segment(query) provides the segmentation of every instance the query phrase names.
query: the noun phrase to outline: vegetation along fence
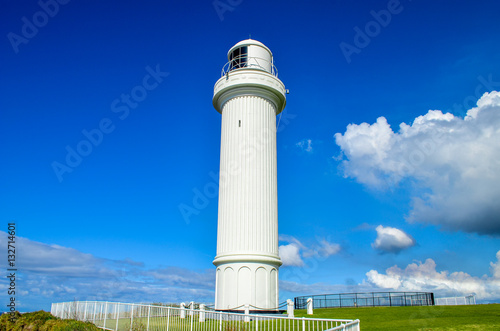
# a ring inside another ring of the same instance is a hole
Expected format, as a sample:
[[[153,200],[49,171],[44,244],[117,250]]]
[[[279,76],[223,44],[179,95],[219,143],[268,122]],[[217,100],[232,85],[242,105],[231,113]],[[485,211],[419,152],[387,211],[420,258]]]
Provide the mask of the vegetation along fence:
[[[360,331],[360,320],[295,318],[277,314],[272,315],[256,314],[249,314],[247,310],[241,313],[231,313],[209,310],[203,305],[199,305],[197,309],[193,303],[188,308],[169,307],[153,305],[91,301],[73,301],[75,302],[53,303],[51,309],[52,315],[65,319],[73,319],[91,322],[101,329],[119,331],[131,330],[136,331],[164,330],[169,331],[230,331],[234,330],[257,331],[278,331],[282,330],[305,331],[327,330],[332,331],[342,330],[349,331]]]
[[[306,309],[307,305],[307,299],[312,298],[313,304],[313,308],[332,308],[355,307],[391,306],[429,306],[434,305],[434,297],[433,293],[423,292],[369,292],[367,293],[354,293],[332,294],[304,296],[294,298],[294,303],[295,309]]]

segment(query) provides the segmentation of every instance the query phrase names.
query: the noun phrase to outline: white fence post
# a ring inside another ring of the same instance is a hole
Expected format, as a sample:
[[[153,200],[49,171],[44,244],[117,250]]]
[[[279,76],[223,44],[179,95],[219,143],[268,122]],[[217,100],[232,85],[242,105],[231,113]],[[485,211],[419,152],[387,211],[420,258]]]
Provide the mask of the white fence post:
[[[250,321],[249,310],[249,304],[246,304],[244,307],[244,312],[245,316],[244,318],[244,322],[248,323]]]
[[[169,324],[170,314],[170,310],[171,310],[169,306],[167,309],[167,327],[166,331],[170,330],[169,329]]]
[[[205,322],[205,304],[200,304],[199,309],[200,310],[199,317],[199,322],[201,323]]]
[[[194,303],[192,300],[189,304],[190,310],[189,315],[192,316],[193,316]]]
[[[116,304],[116,325],[115,330],[118,331],[119,314],[120,305],[118,304]]]
[[[312,298],[308,298],[307,301],[307,314],[309,315],[313,315],[313,300]]]
[[[105,307],[104,318],[104,322],[103,327],[106,328],[107,313],[108,309],[108,304],[109,303],[105,302]]]
[[[100,306],[99,319],[103,319],[102,318],[103,305],[101,304]]]
[[[185,313],[186,315],[185,308],[185,304],[183,301],[180,305],[181,310],[180,311],[180,318],[183,319],[185,318]]]
[[[150,317],[151,307],[149,304],[148,308],[148,312],[147,327],[147,331],[149,331],[150,321]]]
[[[134,312],[134,306],[132,303],[131,310],[131,318],[130,329],[131,331],[133,326]]]
[[[190,330],[193,331],[193,322],[194,318],[193,313],[194,302],[192,300],[190,303]]]
[[[293,318],[294,316],[294,304],[292,300],[291,299],[287,299],[287,313],[289,318]]]

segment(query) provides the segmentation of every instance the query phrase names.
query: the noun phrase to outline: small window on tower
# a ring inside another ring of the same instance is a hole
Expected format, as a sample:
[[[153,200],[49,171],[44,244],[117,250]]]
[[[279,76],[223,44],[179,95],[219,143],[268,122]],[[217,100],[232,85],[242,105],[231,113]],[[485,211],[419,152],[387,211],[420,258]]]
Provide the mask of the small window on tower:
[[[231,66],[231,70],[246,67],[248,58],[247,57],[248,51],[248,47],[244,46],[245,47],[238,48],[233,51],[230,55]]]
[[[247,65],[247,63],[248,47],[246,46],[242,47],[241,46],[240,59],[241,57],[240,63],[241,67],[246,67]]]
[[[239,63],[240,49],[238,48],[232,52],[230,56],[231,64],[231,69],[239,68],[238,67]]]
[[[241,127],[241,120],[239,120],[239,127]]]

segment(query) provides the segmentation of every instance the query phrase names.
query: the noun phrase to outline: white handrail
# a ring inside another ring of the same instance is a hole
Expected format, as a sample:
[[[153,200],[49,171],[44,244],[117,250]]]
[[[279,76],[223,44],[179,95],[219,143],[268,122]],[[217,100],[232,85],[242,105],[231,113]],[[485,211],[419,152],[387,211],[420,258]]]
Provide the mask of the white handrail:
[[[245,55],[240,55],[227,62],[223,67],[221,73],[221,77],[225,76],[229,72],[234,70],[245,69],[255,69],[264,71],[269,72],[267,68],[270,67],[271,71],[270,73],[278,78],[278,71],[275,65],[266,59],[259,57],[252,57]],[[234,62],[238,64],[237,66],[233,66]],[[243,64],[240,60],[244,60]]]

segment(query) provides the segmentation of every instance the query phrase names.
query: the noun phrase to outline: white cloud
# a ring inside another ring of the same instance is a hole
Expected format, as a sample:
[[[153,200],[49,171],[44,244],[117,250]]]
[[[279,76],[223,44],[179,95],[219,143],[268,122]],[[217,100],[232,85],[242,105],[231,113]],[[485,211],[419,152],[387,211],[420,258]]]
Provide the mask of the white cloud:
[[[313,149],[312,144],[312,140],[310,139],[305,139],[297,143],[296,144],[297,148],[298,147],[302,150],[309,153],[312,153]]]
[[[296,266],[300,267],[304,265],[304,263],[300,255],[300,249],[296,244],[292,243],[293,244],[284,245],[280,245],[279,248],[279,254],[284,266]]]
[[[296,245],[300,248],[303,249],[307,249],[298,239],[292,236],[283,234],[280,234],[278,239],[279,239],[280,242],[283,242],[292,243]]]
[[[402,251],[415,245],[415,240],[410,236],[401,230],[396,228],[390,227],[386,227],[379,225],[376,229],[377,233],[377,237],[374,243],[372,243],[372,247],[383,252],[392,253],[398,253]]]
[[[331,243],[324,239],[320,241],[320,245],[318,249],[319,254],[324,257],[327,257],[339,253],[341,249],[340,245],[336,243]]]
[[[330,256],[338,253],[342,250],[339,244],[330,242],[326,239],[317,238],[317,242],[309,247],[307,247],[294,237],[287,235],[279,235],[279,241],[288,243],[279,246],[279,253],[283,263],[283,266],[296,266],[300,267],[304,266],[304,262],[301,257],[312,258],[314,257],[323,260]]]
[[[336,142],[345,157],[341,164],[345,176],[354,178],[359,182],[373,189],[385,189],[406,181],[413,184],[411,210],[407,217],[408,221],[439,225],[449,230],[459,230],[484,234],[500,234],[500,205],[498,201],[500,194],[500,127],[500,92],[485,93],[478,101],[477,107],[470,109],[465,118],[457,117],[449,113],[444,114],[438,110],[429,110],[427,114],[417,117],[410,126],[401,122],[398,132],[394,133],[384,117],[379,117],[376,123],[370,125],[366,123],[348,125],[345,134],[335,134]]]
[[[494,278],[496,279],[500,279],[500,251],[498,251],[496,255],[497,263],[490,262],[491,272]]]
[[[496,255],[497,263],[491,263],[492,271],[492,276],[474,277],[464,272],[460,272],[436,271],[436,263],[431,259],[427,259],[423,264],[422,262],[409,264],[404,270],[396,266],[387,269],[385,274],[377,272],[376,270],[371,270],[366,274],[368,282],[380,288],[401,291],[419,291],[434,292],[438,297],[467,295],[473,293],[481,300],[496,299],[500,299],[500,265],[499,261],[500,257],[500,250]]]
[[[52,274],[56,274],[60,276],[78,276],[109,277],[113,276],[113,272],[102,267],[106,260],[94,257],[90,254],[86,254],[73,249],[55,245],[51,245],[34,241],[21,237],[16,237],[16,243],[19,253],[16,257],[17,261],[17,265],[22,266],[23,271]],[[7,246],[7,233],[0,231],[0,246]],[[2,259],[6,252],[1,250],[0,256]]]

